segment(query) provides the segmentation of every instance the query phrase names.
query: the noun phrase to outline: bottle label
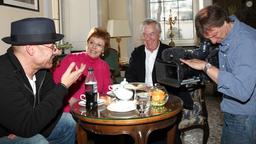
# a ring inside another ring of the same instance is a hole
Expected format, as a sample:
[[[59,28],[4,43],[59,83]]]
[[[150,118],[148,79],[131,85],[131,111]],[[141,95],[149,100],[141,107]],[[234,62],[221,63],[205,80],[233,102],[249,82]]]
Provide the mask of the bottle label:
[[[89,83],[85,83],[86,87],[86,91],[90,91],[94,93],[97,93],[98,91],[97,87],[97,83],[95,82],[87,82]]]
[[[95,84],[93,85],[92,86],[93,93],[98,93],[97,84]]]
[[[85,89],[86,101],[86,105],[87,109],[92,107],[96,107],[94,106],[97,105],[97,97],[98,93],[97,84],[96,82],[88,82],[90,83],[85,83],[86,91]]]

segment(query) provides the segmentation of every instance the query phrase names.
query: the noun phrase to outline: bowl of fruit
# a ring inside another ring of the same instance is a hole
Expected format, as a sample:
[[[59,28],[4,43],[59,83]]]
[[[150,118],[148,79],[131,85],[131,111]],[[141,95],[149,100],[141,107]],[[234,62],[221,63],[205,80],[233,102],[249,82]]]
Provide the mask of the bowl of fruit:
[[[165,88],[162,86],[158,84],[154,86],[149,90],[149,94],[151,97],[151,106],[161,106],[165,105],[168,100],[168,96],[169,97],[167,92]]]

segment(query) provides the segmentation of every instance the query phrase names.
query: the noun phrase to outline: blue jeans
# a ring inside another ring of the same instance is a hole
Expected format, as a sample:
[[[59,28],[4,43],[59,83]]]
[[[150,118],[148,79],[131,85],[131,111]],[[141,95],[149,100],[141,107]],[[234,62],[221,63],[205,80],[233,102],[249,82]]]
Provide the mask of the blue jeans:
[[[226,113],[224,113],[224,123],[223,127],[221,140],[221,144],[255,144],[256,142],[256,115],[237,115]]]
[[[55,144],[73,144],[75,143],[76,133],[76,123],[70,113],[63,113],[60,119],[53,130],[52,131],[50,135],[46,138],[39,134],[29,138],[25,138],[16,136],[14,139],[10,139],[6,136],[7,137],[1,137],[0,140],[0,144],[50,144],[48,143]]]
[[[71,114],[66,112],[64,112],[61,118],[51,133],[49,137],[47,137],[47,140],[52,144],[73,144],[75,143],[76,135],[76,123],[73,118]]]
[[[45,138],[45,137],[39,134],[38,134],[34,136],[29,138],[25,138],[16,136],[14,139],[9,139],[7,136],[3,137],[0,138],[0,144],[36,144],[34,143],[39,144],[49,144],[49,143]]]

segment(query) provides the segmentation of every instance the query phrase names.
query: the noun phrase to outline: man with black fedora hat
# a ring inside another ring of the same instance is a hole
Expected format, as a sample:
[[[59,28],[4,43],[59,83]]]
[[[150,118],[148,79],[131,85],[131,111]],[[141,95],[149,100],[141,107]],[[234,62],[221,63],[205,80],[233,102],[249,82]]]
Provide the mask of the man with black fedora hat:
[[[77,65],[75,63],[71,63],[62,77],[60,84],[55,84],[49,69],[52,67],[53,58],[58,54],[55,42],[60,40],[65,36],[56,33],[54,23],[51,19],[45,18],[25,18],[11,23],[11,35],[2,39],[6,43],[11,44],[11,46],[4,55],[0,56],[0,118],[0,143],[29,143],[33,144],[37,143],[44,144],[48,143],[61,144],[71,144],[75,142],[75,123],[66,119],[66,115],[62,114],[63,102],[70,86],[78,79],[85,68],[85,64]]]

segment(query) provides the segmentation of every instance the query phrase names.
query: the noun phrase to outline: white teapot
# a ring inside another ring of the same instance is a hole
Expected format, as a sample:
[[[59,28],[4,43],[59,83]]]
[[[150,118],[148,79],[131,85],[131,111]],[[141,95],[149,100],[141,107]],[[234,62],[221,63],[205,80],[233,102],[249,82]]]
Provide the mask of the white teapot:
[[[127,79],[125,77],[124,80],[119,84],[117,84],[109,85],[108,88],[110,91],[113,91],[120,87],[125,87],[123,86],[129,83],[125,80]]]
[[[122,100],[126,100],[126,101],[131,99],[133,96],[133,91],[126,89],[122,87],[118,87],[118,88],[113,91],[113,92],[118,99]]]

